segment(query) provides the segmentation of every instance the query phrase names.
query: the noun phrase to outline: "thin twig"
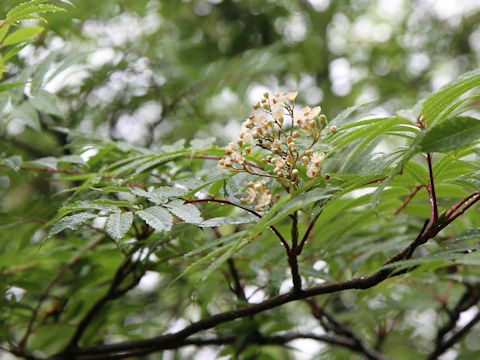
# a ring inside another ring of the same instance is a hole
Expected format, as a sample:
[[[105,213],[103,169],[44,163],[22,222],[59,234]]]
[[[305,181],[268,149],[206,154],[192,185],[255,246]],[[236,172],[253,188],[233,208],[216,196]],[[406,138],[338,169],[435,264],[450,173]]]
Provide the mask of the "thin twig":
[[[305,233],[299,245],[297,250],[297,254],[300,255],[301,254],[306,243],[313,229],[316,222],[320,216],[321,214],[321,212],[319,212],[319,213],[315,215],[313,219],[311,220]]]

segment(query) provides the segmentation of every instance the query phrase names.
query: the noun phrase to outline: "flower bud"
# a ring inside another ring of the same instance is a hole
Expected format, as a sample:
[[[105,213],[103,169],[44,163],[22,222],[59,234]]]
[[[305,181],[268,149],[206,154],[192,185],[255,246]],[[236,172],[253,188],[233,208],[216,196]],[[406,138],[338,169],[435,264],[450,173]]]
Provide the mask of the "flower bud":
[[[268,99],[269,98],[269,94],[270,93],[266,92],[263,94],[264,98]]]
[[[326,126],[327,124],[327,119],[325,115],[323,114],[322,113],[319,117],[319,121],[322,128]]]
[[[291,174],[295,176],[298,175],[299,172],[298,169],[293,169],[291,173],[293,173]]]
[[[329,132],[332,133],[332,134],[337,132],[337,127],[334,125],[333,125],[329,127]]]

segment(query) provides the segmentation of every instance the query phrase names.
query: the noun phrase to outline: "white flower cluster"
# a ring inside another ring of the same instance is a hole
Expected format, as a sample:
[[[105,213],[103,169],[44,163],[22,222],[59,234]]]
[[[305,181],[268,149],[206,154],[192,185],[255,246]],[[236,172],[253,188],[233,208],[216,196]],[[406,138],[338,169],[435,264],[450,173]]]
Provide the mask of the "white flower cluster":
[[[324,153],[313,150],[314,145],[319,141],[322,130],[327,126],[327,118],[322,114],[319,106],[313,108],[305,107],[299,110],[295,109],[296,92],[282,93],[278,92],[272,95],[268,93],[264,94],[262,99],[253,103],[252,107],[255,111],[244,122],[236,142],[229,143],[225,149],[225,157],[219,161],[220,167],[237,172],[244,172],[265,177],[276,178],[287,188],[298,187],[300,171],[310,178],[318,176],[321,172]],[[249,204],[255,202],[261,208],[268,206],[271,200],[271,194],[264,183],[256,183],[247,188],[247,197],[242,200]],[[261,161],[265,166],[260,167],[261,172],[256,171],[259,167],[245,159],[254,149],[261,149],[262,156]]]
[[[266,182],[263,180],[255,183],[249,182],[247,190],[247,196],[239,201],[242,204],[251,204],[256,202],[255,210],[261,211],[268,206],[271,202],[272,195],[270,190],[266,186]]]

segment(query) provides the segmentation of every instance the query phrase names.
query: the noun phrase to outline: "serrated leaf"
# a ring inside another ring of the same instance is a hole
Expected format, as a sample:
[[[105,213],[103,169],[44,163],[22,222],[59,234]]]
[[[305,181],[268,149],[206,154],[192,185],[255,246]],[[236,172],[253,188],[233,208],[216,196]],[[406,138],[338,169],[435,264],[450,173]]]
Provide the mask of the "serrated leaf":
[[[444,111],[448,109],[457,98],[464,93],[473,88],[480,85],[480,69],[478,69],[473,71],[466,73],[432,94],[424,101],[421,113],[423,116],[425,123],[429,125],[433,125],[443,113]]]
[[[228,247],[227,251],[225,252],[211,263],[205,271],[201,273],[200,281],[196,284],[197,288],[200,285],[214,272],[226,261],[234,254],[249,242],[245,239],[238,242],[232,244],[234,245]]]
[[[93,210],[102,211],[108,213],[120,213],[121,211],[118,207],[124,205],[129,205],[128,202],[115,202],[110,200],[104,199],[97,199],[99,200],[87,201],[78,201],[67,205],[63,207],[59,210],[55,219],[56,220],[63,217],[68,214],[78,211],[89,210]]]
[[[230,243],[236,241],[240,238],[244,237],[248,233],[245,231],[240,231],[235,233],[234,233],[218,238],[211,240],[207,240],[205,244],[187,253],[182,256],[184,258],[193,256],[214,248],[217,248],[228,245]]]
[[[44,28],[39,26],[34,26],[32,27],[27,27],[21,28],[9,34],[4,40],[2,44],[4,46],[8,46],[24,42],[28,40],[34,36],[40,33],[44,30]]]
[[[151,202],[157,204],[161,204],[165,202],[171,198],[177,198],[187,193],[187,190],[181,188],[171,187],[160,187],[154,189],[151,191],[146,191],[142,189],[136,188],[131,189],[132,194],[142,197],[146,198]]]
[[[457,117],[455,118],[451,118],[440,123],[428,131],[420,142],[420,149],[424,152],[446,152],[452,150],[459,149],[470,144],[472,142],[480,140],[480,120],[469,117]]]
[[[203,227],[216,227],[224,225],[236,225],[250,223],[258,221],[259,218],[253,215],[249,216],[226,217],[218,217],[205,220],[202,222],[197,224],[198,226]]]
[[[203,222],[203,219],[200,212],[197,207],[192,204],[186,204],[181,200],[176,200],[165,204],[169,211],[184,221],[191,224],[199,224]]]
[[[124,212],[122,213],[117,213],[111,214],[108,218],[106,225],[106,231],[110,237],[111,237],[115,240],[119,240],[124,237],[130,228],[133,222],[133,214],[130,212]]]
[[[64,217],[54,224],[50,230],[45,240],[46,240],[57,234],[65,229],[76,230],[83,224],[89,220],[94,218],[98,216],[98,215],[87,212],[84,212]]]
[[[41,4],[46,2],[45,0],[41,1],[35,0],[20,5],[14,8],[7,13],[7,19],[14,21],[24,20],[31,19],[37,14],[44,13],[65,12],[66,10],[60,7],[54,5],[48,4]]]
[[[150,226],[154,229],[161,231],[165,230],[166,231],[170,231],[173,224],[173,219],[169,212],[163,208],[158,206],[153,206],[136,212],[136,214],[146,222]]]
[[[333,187],[327,188],[318,188],[302,193],[293,193],[286,197],[286,200],[281,200],[270,209],[267,213],[263,215],[261,219],[252,230],[251,236],[254,237],[267,228],[286,218],[289,215],[298,210],[305,208],[313,203],[330,199],[338,189]]]
[[[211,263],[211,265],[201,274],[201,278],[200,282],[202,282],[215,270],[224,262],[229,258],[237,251],[247,244],[248,244],[248,239],[241,239],[237,241],[230,242],[223,246],[219,247],[212,251],[202,258],[195,262],[191,264],[178,276],[169,284],[171,284],[180,278],[188,274],[197,269],[201,266],[205,264]]]
[[[37,5],[46,1],[47,0],[29,0],[31,1],[24,2],[14,7],[7,13],[6,18],[9,19],[21,13],[26,11],[30,11],[31,9],[35,9],[35,5]]]
[[[361,104],[352,106],[344,110],[328,123],[332,124],[330,125],[334,125],[338,126],[345,123],[349,122],[348,118],[360,109],[363,108],[367,107],[375,102],[373,101]],[[352,119],[350,121],[354,119],[352,117]]]

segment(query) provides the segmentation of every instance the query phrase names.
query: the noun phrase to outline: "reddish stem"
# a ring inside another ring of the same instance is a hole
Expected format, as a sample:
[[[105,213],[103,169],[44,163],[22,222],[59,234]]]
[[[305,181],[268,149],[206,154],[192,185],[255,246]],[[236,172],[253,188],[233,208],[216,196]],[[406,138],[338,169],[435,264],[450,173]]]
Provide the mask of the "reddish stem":
[[[479,195],[479,192],[474,192],[463,199],[449,209],[445,214],[445,218],[448,219],[458,210],[464,205],[471,199],[476,196]]]

